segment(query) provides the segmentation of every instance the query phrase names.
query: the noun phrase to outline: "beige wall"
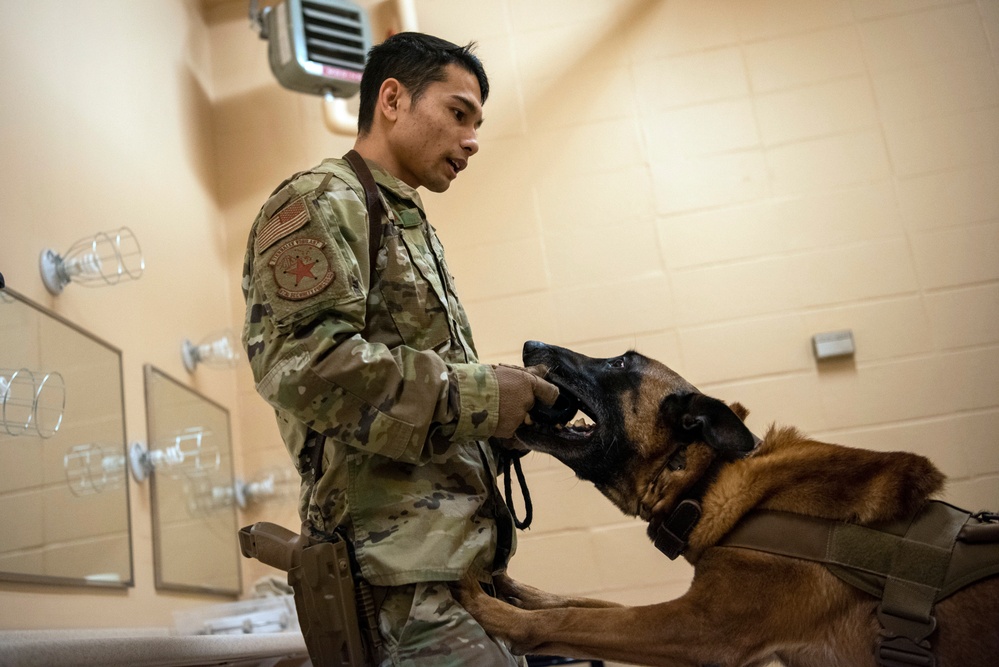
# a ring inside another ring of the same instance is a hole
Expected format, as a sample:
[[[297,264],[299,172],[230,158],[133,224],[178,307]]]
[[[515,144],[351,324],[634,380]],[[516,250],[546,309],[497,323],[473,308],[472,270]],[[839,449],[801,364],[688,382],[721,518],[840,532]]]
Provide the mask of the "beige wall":
[[[9,286],[86,329],[122,351],[127,438],[146,441],[142,364],[151,363],[232,410],[236,404],[236,374],[202,371],[189,377],[181,364],[180,345],[185,338],[197,338],[230,325],[231,302],[241,297],[226,260],[228,243],[218,200],[212,142],[210,33],[197,3],[169,0],[134,2],[123,0],[2,0],[0,31],[0,137],[0,268]],[[157,594],[154,588],[148,484],[130,486],[135,587],[124,591],[91,592],[87,589],[0,583],[0,628],[170,625],[173,611],[225,599],[179,594]],[[69,285],[60,297],[50,297],[39,278],[38,256],[45,247],[64,253],[78,238],[122,226],[131,227],[145,252],[146,272],[140,280],[98,290]]]
[[[791,424],[825,440],[880,449],[910,449],[932,456],[952,478],[946,498],[969,507],[999,506],[999,59],[999,6],[993,0],[586,0],[416,0],[421,29],[457,41],[477,40],[493,85],[478,155],[447,194],[424,196],[467,306],[484,361],[515,362],[524,339],[536,338],[604,357],[634,347],[671,365],[708,393],[747,404],[757,432],[772,422]],[[0,269],[13,285],[124,349],[130,437],[142,436],[141,363],[151,361],[182,378],[174,346],[185,335],[243,319],[238,280],[247,226],[263,199],[286,175],[349,149],[352,138],[331,136],[322,127],[318,100],[279,89],[267,67],[265,46],[246,26],[244,2],[214,2],[203,16],[182,2],[10,3],[0,71],[24,97],[2,104],[3,127],[20,129],[4,147]],[[536,526],[522,538],[512,574],[546,588],[642,604],[681,593],[690,577],[689,567],[659,557],[636,524],[553,460],[532,455],[528,463]],[[147,250],[148,275],[133,285],[48,299],[36,277],[35,260],[42,245],[65,243],[105,220],[132,224]],[[74,625],[72,611],[99,600],[109,611],[93,624],[162,624],[166,608],[207,601],[153,594],[145,487],[132,491],[137,586],[121,597],[0,589],[15,604],[46,611],[31,623]],[[255,395],[245,366],[235,376],[198,374],[199,388],[232,410],[239,469],[250,471],[287,461],[267,406]],[[809,352],[813,333],[852,328],[858,345],[855,361],[818,366]],[[290,504],[244,515],[294,524]],[[37,44],[41,23],[54,20],[59,29]],[[244,562],[244,579],[249,583],[265,571]],[[69,59],[80,69],[69,77],[56,65]],[[64,55],[62,61],[42,57],[46,47]]]

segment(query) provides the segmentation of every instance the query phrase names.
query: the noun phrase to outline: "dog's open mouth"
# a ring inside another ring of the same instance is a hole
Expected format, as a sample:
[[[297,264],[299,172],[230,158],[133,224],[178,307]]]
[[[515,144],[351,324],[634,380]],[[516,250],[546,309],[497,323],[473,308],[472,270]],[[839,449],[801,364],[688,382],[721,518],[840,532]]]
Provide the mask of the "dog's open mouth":
[[[556,382],[560,392],[557,400],[552,406],[536,405],[529,415],[528,426],[536,430],[568,440],[584,440],[590,438],[597,430],[597,420],[594,411],[590,410],[580,399],[569,390]]]

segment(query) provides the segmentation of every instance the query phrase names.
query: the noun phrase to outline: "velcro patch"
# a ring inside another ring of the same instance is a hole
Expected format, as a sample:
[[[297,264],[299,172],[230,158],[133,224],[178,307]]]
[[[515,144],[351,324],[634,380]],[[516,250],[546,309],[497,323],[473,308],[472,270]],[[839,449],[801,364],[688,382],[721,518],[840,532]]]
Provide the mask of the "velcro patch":
[[[277,214],[270,218],[266,224],[258,231],[255,242],[255,249],[258,254],[272,245],[272,244],[308,223],[310,219],[309,212],[303,197],[299,197],[280,210]]]
[[[296,238],[285,243],[277,249],[267,264],[272,268],[278,296],[284,299],[296,301],[309,298],[323,292],[335,279],[335,273],[325,252],[325,243],[317,239],[305,238]]]

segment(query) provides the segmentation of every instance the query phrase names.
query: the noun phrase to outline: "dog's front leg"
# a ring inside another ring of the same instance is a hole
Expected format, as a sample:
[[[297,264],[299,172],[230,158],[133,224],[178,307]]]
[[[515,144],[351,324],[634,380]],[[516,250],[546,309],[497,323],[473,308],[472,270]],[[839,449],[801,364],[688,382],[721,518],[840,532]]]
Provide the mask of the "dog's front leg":
[[[497,592],[502,599],[522,609],[531,610],[571,607],[598,608],[619,607],[619,604],[595,599],[559,596],[522,583],[503,574],[495,577],[494,582]]]
[[[699,605],[683,599],[647,607],[586,608],[574,607],[558,609],[523,610],[483,594],[467,598],[462,593],[461,602],[489,634],[507,641],[516,654],[548,654],[587,659],[611,660],[646,665],[697,667],[713,664],[744,665],[749,657],[741,647],[731,646],[733,638],[714,631],[717,624],[698,609]]]

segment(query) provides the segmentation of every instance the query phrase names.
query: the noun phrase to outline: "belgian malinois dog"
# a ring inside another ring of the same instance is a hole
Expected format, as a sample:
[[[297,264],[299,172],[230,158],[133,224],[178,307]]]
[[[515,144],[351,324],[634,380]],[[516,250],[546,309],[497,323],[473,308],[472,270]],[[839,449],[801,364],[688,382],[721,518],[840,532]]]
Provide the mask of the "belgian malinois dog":
[[[515,652],[610,660],[646,665],[753,666],[779,660],[789,667],[865,667],[925,664],[940,667],[994,667],[999,661],[999,569],[937,602],[925,656],[879,648],[886,636],[879,618],[880,599],[838,578],[827,565],[784,555],[728,546],[724,543],[749,513],[762,510],[863,527],[910,521],[942,486],[945,477],[925,458],[911,453],[870,451],[812,441],[793,428],[771,427],[761,441],[743,423],[747,410],[704,395],[667,366],[632,351],[611,359],[593,359],[562,348],[531,341],[524,348],[524,365],[546,365],[546,378],[561,389],[555,406],[534,411],[532,424],[521,427],[515,436],[528,448],[554,456],[595,486],[623,512],[650,521],[650,535],[658,546],[662,528],[686,502],[699,504],[699,519],[680,521],[680,545],[666,543],[695,567],[692,585],[683,597],[651,606],[629,607],[583,598],[563,598],[499,576],[494,598],[469,579],[460,584],[459,599],[492,635],[509,642]],[[590,419],[568,423],[580,411]],[[621,553],[621,567],[627,567],[628,554]]]

